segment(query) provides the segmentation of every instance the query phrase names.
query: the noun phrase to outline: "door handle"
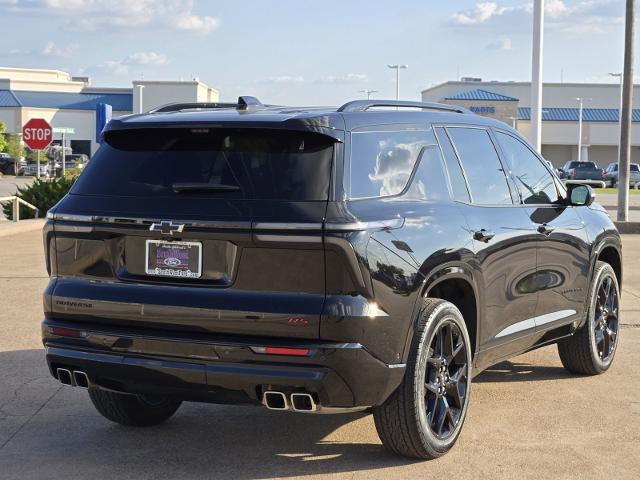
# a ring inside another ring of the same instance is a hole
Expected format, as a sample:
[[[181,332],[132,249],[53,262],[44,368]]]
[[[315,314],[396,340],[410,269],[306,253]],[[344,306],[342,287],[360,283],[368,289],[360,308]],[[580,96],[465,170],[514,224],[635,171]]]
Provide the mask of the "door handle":
[[[474,239],[486,243],[490,241],[495,235],[494,233],[485,229],[481,229],[481,230],[475,232],[473,236]]]
[[[552,227],[545,223],[546,224],[543,224],[539,225],[537,229],[538,233],[548,236],[549,235],[554,231],[554,227]]]

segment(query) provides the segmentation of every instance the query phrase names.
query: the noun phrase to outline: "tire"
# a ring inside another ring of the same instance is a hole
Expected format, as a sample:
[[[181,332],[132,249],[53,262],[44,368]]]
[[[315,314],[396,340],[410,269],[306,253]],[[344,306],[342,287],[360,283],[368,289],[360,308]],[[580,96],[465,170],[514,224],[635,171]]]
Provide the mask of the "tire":
[[[171,417],[181,405],[181,401],[163,398],[153,399],[136,395],[122,394],[93,387],[88,390],[90,398],[97,411],[103,416],[113,422],[128,426],[151,426],[159,424]]]
[[[417,459],[432,459],[442,456],[454,445],[462,429],[469,402],[471,375],[471,350],[468,332],[462,314],[453,304],[439,299],[425,299],[418,316],[417,327],[412,343],[404,379],[396,391],[381,405],[373,408],[374,422],[381,441],[386,448],[396,454]]]
[[[590,288],[589,307],[585,323],[573,336],[559,342],[558,349],[561,361],[565,369],[576,374],[596,375],[601,374],[608,370],[613,361],[619,340],[619,301],[620,295],[618,282],[614,270],[609,264],[599,261],[598,260]]]

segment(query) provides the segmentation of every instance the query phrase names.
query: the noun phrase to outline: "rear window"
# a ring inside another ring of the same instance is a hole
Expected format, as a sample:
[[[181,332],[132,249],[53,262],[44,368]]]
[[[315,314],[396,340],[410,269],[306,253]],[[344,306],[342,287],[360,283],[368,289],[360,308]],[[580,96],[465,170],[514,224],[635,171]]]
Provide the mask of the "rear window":
[[[570,167],[570,168],[581,169],[598,169],[597,165],[593,162],[573,162]]]
[[[105,145],[100,147],[72,188],[71,194],[143,197],[169,197],[177,195],[196,195],[218,198],[268,199],[279,200],[327,200],[331,175],[334,140],[321,134],[283,130],[191,128],[187,129],[142,129],[108,132]]]

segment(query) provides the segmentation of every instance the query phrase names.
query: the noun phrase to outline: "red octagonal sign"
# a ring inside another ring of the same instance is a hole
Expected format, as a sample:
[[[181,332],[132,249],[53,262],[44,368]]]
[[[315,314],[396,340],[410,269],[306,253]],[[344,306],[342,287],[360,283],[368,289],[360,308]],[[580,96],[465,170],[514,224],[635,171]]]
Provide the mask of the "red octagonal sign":
[[[43,119],[30,119],[23,127],[22,134],[23,132],[23,140],[31,150],[40,150],[45,148],[52,142],[52,129],[49,123]]]

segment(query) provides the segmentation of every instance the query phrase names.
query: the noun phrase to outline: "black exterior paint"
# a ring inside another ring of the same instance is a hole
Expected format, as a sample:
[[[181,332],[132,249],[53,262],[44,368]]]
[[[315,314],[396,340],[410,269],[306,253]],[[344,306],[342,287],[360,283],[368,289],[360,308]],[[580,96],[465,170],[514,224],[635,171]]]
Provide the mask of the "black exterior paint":
[[[191,400],[234,403],[257,402],[265,388],[314,393],[324,407],[378,406],[400,384],[421,299],[451,281],[468,287],[478,315],[464,318],[473,332],[475,373],[501,360],[569,334],[584,322],[589,282],[596,259],[607,248],[620,258],[621,241],[610,219],[599,206],[531,205],[483,206],[453,201],[419,201],[401,196],[347,201],[342,184],[352,130],[398,125],[429,130],[433,126],[474,126],[509,130],[503,123],[465,113],[388,111],[340,112],[330,109],[272,108],[258,111],[208,110],[135,115],[112,121],[106,131],[136,128],[243,126],[247,128],[302,129],[329,135],[337,142],[329,201],[299,202],[179,198],[171,201],[68,195],[53,209],[44,229],[45,252],[51,279],[44,296],[43,338],[52,375],[59,366],[86,371],[91,381],[105,388],[134,393],[161,393]],[[148,230],[152,222],[165,219],[185,224],[184,231],[173,239],[203,242],[204,275],[197,280],[147,277],[138,261],[146,239],[163,237]],[[501,332],[518,322],[561,310],[575,310],[575,314],[550,323],[498,337]],[[256,354],[250,346],[284,346],[311,349],[307,358]],[[51,333],[54,325],[83,330],[83,338],[69,338]],[[494,235],[489,241],[479,240],[476,233],[482,229]]]

